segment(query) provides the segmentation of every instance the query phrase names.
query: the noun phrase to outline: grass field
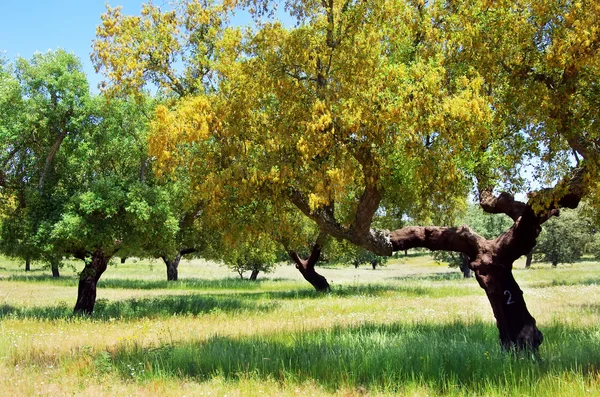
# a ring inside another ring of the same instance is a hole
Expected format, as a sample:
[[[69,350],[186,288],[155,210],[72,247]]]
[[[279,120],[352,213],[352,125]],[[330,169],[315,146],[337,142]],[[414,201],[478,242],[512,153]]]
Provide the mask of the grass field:
[[[333,283],[331,294],[316,294],[292,266],[283,266],[256,283],[240,280],[223,268],[203,261],[181,262],[179,282],[168,283],[162,262],[135,261],[110,266],[100,283],[95,314],[89,318],[72,316],[77,289],[76,269],[63,269],[61,279],[52,279],[47,269],[24,273],[23,264],[0,258],[0,396],[54,395],[119,396],[215,396],[318,395],[359,396],[365,395],[452,396],[561,396],[600,395],[600,262],[583,262],[554,269],[542,264],[522,271],[523,263],[516,263],[515,275],[525,293],[525,298],[545,337],[538,357],[503,353],[499,348],[497,331],[488,301],[474,279],[463,280],[458,271],[435,263],[427,255],[396,259],[383,268],[324,267],[319,270]]]

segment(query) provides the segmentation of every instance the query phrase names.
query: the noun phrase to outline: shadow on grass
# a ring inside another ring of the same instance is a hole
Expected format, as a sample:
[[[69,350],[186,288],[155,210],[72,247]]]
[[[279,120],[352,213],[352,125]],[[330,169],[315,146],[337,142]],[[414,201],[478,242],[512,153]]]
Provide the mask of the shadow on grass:
[[[497,330],[491,323],[395,324],[389,325],[367,324],[354,327],[341,327],[307,332],[277,333],[269,335],[256,335],[239,338],[215,337],[202,341],[177,344],[166,344],[150,349],[132,345],[122,345],[110,352],[110,366],[124,377],[145,380],[188,377],[204,381],[218,376],[231,381],[250,378],[260,381],[279,379],[286,382],[299,383],[313,381],[329,391],[335,391],[341,388],[370,389],[402,394],[403,388],[416,385],[433,389],[434,394],[486,395],[493,390],[502,390],[501,395],[537,395],[543,377],[553,378],[565,373],[593,377],[592,372],[600,366],[600,341],[592,331],[557,326],[544,330],[549,343],[541,350],[542,360],[526,354],[510,354],[501,352],[497,340]]]
[[[571,286],[584,285],[582,286],[591,285],[600,285],[600,277],[588,277],[588,278],[576,280],[564,280],[566,279],[540,282],[533,282],[528,284],[528,288],[546,288],[560,286]]]
[[[200,295],[171,295],[151,298],[130,299],[111,302],[103,299],[98,299],[95,306],[94,313],[89,318],[93,320],[126,319],[124,320],[143,318],[162,318],[175,315],[196,315],[219,312],[268,312],[277,306],[277,302],[270,302],[258,304],[254,301],[235,297]],[[73,315],[73,307],[64,303],[55,306],[24,308],[19,308],[5,304],[0,306],[0,318],[52,320],[74,318],[87,318]]]
[[[461,280],[465,279],[461,273],[457,271],[458,272],[441,272],[430,274],[425,275],[421,274],[415,274],[399,277],[395,277],[391,280],[404,281],[450,281]]]
[[[98,288],[131,289],[147,290],[160,289],[190,290],[203,289],[221,289],[244,290],[258,290],[266,282],[285,282],[291,280],[280,278],[259,280],[251,281],[246,279],[234,278],[210,279],[187,278],[176,281],[135,279],[127,278],[120,279],[112,278],[99,279]],[[1,279],[5,281],[49,283],[62,286],[77,286],[79,279],[77,276],[70,276],[57,278],[47,275],[13,275]]]
[[[433,292],[432,288],[417,286],[413,286],[386,284],[364,284],[362,285],[333,285],[331,291],[325,293],[316,291],[313,289],[300,289],[288,291],[271,291],[252,295],[258,297],[266,297],[274,299],[324,299],[334,297],[374,297],[395,294],[411,296],[422,296],[429,295]]]

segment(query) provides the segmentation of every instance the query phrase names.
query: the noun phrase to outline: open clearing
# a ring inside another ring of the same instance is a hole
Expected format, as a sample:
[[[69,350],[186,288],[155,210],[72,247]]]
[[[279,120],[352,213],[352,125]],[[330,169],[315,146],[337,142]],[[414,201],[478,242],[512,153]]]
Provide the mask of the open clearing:
[[[514,273],[524,292],[526,301],[545,338],[538,357],[500,352],[494,319],[487,298],[474,279],[463,280],[458,271],[433,262],[428,255],[395,258],[383,268],[321,267],[319,271],[333,283],[331,294],[316,294],[291,265],[279,266],[273,275],[260,275],[258,283],[240,280],[223,267],[200,260],[181,262],[180,281],[167,283],[163,262],[134,261],[110,266],[99,284],[97,306],[92,318],[72,317],[77,290],[76,261],[73,269],[64,268],[60,279],[51,279],[49,270],[34,269],[26,274],[21,263],[0,258],[0,385],[1,395],[171,396],[358,395],[483,395],[487,396],[548,395],[559,396],[600,395],[600,262],[583,262],[554,269],[541,263],[526,271],[520,261]]]

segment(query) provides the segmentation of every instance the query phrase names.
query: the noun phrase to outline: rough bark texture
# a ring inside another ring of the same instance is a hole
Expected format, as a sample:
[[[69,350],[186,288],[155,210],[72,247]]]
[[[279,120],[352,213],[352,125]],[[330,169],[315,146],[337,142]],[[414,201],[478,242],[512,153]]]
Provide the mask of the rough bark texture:
[[[98,281],[106,269],[111,256],[106,254],[103,250],[97,249],[93,254],[90,261],[86,263],[84,268],[80,275],[77,301],[74,310],[75,313],[82,314],[91,314],[94,309],[96,298],[96,290]]]
[[[318,291],[325,292],[330,290],[330,286],[325,277],[319,274],[315,270],[315,265],[319,259],[321,252],[321,244],[317,238],[317,242],[314,244],[310,255],[308,259],[304,260],[294,251],[289,251],[288,253],[290,257],[294,262],[297,268],[305,279]]]

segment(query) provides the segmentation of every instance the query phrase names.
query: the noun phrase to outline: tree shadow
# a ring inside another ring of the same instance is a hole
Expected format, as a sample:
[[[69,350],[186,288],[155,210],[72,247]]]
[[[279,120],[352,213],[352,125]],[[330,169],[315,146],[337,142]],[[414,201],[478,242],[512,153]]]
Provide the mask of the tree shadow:
[[[465,279],[461,273],[457,271],[458,272],[444,272],[430,273],[426,275],[420,274],[412,274],[404,276],[390,278],[393,280],[402,281],[450,281],[461,280]]]
[[[557,326],[544,330],[548,336],[557,341],[541,352],[542,359],[526,354],[505,353],[500,350],[497,340],[497,329],[490,323],[467,323],[457,322],[450,324],[365,324],[353,327],[343,327],[305,332],[299,331],[266,335],[255,335],[238,338],[219,336],[201,341],[161,345],[153,348],[144,348],[134,345],[122,345],[110,351],[112,367],[125,378],[152,379],[156,377],[190,378],[205,381],[217,376],[233,381],[250,378],[260,381],[272,379],[302,383],[310,380],[330,391],[346,388],[383,390],[394,393],[402,393],[403,386],[417,383],[432,388],[436,394],[444,394],[453,390],[462,395],[486,394],[482,386],[501,391],[509,379],[519,391],[529,395],[536,394],[534,387],[545,377],[554,377],[564,373],[588,375],[600,365],[600,343],[593,334],[580,329]]]
[[[110,301],[103,299],[98,299],[95,306],[94,312],[89,318],[93,320],[106,321],[112,319],[121,319],[128,320],[144,318],[162,318],[177,315],[198,315],[219,312],[235,313],[254,312],[268,312],[279,305],[275,302],[257,303],[251,300],[228,296],[194,294],[192,295],[174,295],[146,298],[136,298],[124,300]],[[73,314],[73,306],[62,303],[58,305],[41,307],[27,307],[21,308],[5,304],[0,305],[0,318],[52,320],[61,319],[82,318]]]
[[[185,278],[177,281],[157,280],[150,280],[127,278],[101,278],[98,283],[98,288],[131,289],[143,290],[166,289],[196,290],[205,289],[222,289],[245,290],[259,290],[265,282],[289,282],[289,279],[281,278],[251,280],[236,278],[207,279],[193,278]],[[62,276],[56,279],[50,275],[13,275],[3,278],[4,281],[29,282],[50,283],[63,286],[76,286],[79,281],[78,276]]]
[[[545,288],[561,286],[573,286],[584,285],[582,286],[591,285],[600,285],[600,277],[588,277],[588,278],[577,280],[566,280],[564,279],[548,281],[527,283],[528,288]]]
[[[328,292],[318,292],[313,289],[306,289],[306,288],[288,291],[269,291],[262,293],[252,295],[258,297],[266,297],[274,299],[325,299],[333,297],[375,297],[396,294],[411,296],[422,296],[430,294],[433,289],[428,287],[384,284],[361,284],[357,285],[336,285]]]

